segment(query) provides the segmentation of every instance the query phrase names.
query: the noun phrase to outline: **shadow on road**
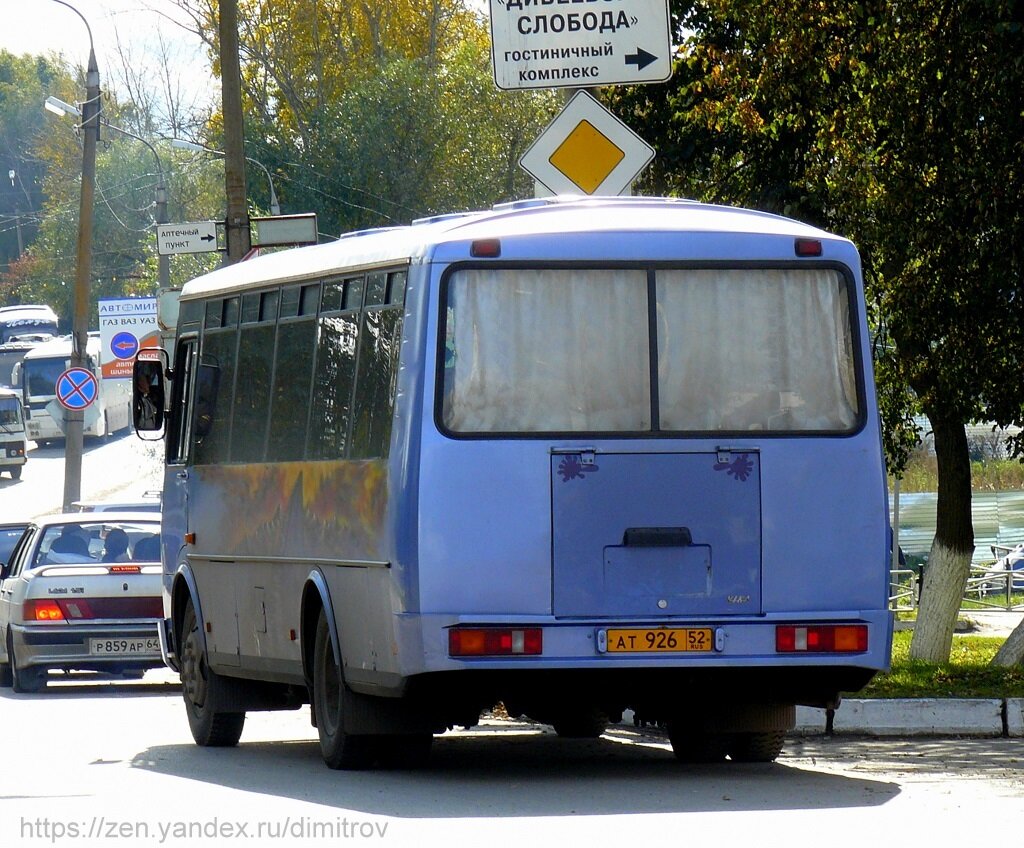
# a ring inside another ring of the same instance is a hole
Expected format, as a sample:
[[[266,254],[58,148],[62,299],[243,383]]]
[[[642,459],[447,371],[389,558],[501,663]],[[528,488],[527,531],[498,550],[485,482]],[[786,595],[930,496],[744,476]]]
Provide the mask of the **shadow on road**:
[[[317,742],[244,742],[232,750],[177,745],[153,747],[137,755],[132,764],[135,768],[342,809],[403,818],[456,818],[603,815],[674,812],[861,808],[884,804],[899,794],[899,786],[885,781],[818,772],[780,762],[773,764],[684,765],[676,760],[665,742],[621,728],[597,740],[569,740],[534,725],[509,724],[438,736],[429,765],[414,771],[385,770],[356,772],[332,771],[323,766]]]

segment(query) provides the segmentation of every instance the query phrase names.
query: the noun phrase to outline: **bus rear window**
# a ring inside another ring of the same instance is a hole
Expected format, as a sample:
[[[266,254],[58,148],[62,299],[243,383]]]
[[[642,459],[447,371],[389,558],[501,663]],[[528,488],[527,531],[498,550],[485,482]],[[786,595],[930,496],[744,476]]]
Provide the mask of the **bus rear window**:
[[[827,268],[657,269],[649,290],[647,269],[563,269],[501,268],[456,270],[448,281],[441,411],[442,426],[453,433],[483,433],[794,432],[842,433],[856,429],[860,416],[847,281],[840,272]]]

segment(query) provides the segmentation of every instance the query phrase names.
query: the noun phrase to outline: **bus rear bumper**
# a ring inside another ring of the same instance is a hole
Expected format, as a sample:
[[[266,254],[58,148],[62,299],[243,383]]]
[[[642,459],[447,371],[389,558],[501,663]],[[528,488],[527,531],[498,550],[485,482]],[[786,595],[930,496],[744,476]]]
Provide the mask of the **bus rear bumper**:
[[[846,667],[883,671],[889,669],[893,626],[892,612],[886,610],[828,611],[754,617],[671,620],[568,620],[534,616],[478,616],[400,615],[400,657],[413,657],[412,664],[403,664],[402,675],[471,669],[561,669],[807,667]],[[452,656],[449,643],[450,631],[466,629],[540,633],[541,652]],[[830,633],[852,633],[864,642],[852,644],[840,637],[839,648],[829,642]],[[411,646],[408,652],[401,650],[403,643]]]

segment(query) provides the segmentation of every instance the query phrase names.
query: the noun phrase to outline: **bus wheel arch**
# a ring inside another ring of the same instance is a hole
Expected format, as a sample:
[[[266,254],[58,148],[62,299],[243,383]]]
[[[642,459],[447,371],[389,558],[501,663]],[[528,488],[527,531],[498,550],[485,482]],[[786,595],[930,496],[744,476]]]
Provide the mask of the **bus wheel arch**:
[[[204,621],[195,580],[187,564],[182,563],[174,577],[171,592],[171,635],[173,639],[174,651],[177,657],[180,672],[181,653],[184,640],[184,623],[186,608],[190,602],[199,626],[199,636],[202,640],[202,648],[206,651],[205,634],[203,627]]]
[[[302,593],[300,614],[301,654],[303,670],[309,692],[313,724],[316,725],[315,705],[313,701],[313,677],[316,634],[321,611],[325,614],[333,650],[336,657],[342,657],[335,616],[326,579],[320,569],[314,569],[308,576]]]
[[[245,712],[229,712],[217,710],[217,703],[225,700],[222,691],[224,684],[220,676],[209,665],[205,642],[193,603],[191,597],[186,602],[183,618],[181,650],[179,661],[181,668],[182,692],[191,732],[196,743],[204,747],[232,747],[238,744],[243,729],[246,716]]]

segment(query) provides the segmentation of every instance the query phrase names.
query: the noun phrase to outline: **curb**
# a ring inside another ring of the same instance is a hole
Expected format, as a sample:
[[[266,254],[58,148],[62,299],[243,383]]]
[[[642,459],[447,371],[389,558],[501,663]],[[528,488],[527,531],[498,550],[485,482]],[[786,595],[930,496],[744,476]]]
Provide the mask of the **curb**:
[[[831,713],[824,709],[797,706],[796,726],[792,732],[798,735],[839,734],[854,734],[874,736],[933,736],[1024,737],[1024,698],[992,699],[923,699],[844,699],[839,709]]]

